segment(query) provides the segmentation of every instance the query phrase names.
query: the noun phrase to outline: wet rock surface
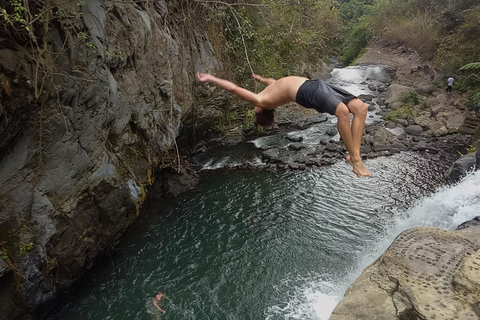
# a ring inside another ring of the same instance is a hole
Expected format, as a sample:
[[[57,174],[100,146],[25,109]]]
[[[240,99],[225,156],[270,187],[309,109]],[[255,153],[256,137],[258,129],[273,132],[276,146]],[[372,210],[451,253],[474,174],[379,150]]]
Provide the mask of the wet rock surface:
[[[456,231],[447,231],[434,228],[418,228],[407,230],[400,234],[385,253],[374,263],[363,271],[362,275],[356,280],[348,290],[344,298],[335,309],[330,318],[331,320],[361,319],[478,319],[480,315],[476,306],[480,300],[480,284],[478,275],[480,268],[480,241],[478,237],[480,226],[471,227]]]

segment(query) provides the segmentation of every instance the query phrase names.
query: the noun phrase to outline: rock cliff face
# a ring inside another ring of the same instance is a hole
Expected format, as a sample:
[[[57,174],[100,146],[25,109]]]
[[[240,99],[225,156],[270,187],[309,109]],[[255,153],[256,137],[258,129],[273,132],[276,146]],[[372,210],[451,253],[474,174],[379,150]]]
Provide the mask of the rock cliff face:
[[[378,319],[472,319],[480,319],[480,240],[478,236],[480,227],[473,225],[453,232],[432,228],[417,228],[408,230],[400,234],[390,247],[377,261],[367,268],[348,290],[344,298],[336,308],[330,318],[331,320]]]
[[[112,246],[137,215],[148,185],[152,184],[160,167],[177,167],[176,139],[183,117],[194,109],[194,70],[221,68],[201,24],[191,19],[200,19],[201,5],[188,1],[128,1],[105,2],[97,0],[86,0],[81,8],[83,14],[75,18],[65,18],[52,25],[51,35],[55,61],[48,76],[54,78],[55,85],[40,99],[35,98],[32,86],[36,75],[28,70],[35,67],[27,60],[21,60],[18,47],[0,49],[1,75],[4,89],[1,93],[0,120],[0,286],[0,318],[7,319],[19,316],[19,310],[37,307],[71,284],[103,252]],[[62,3],[61,5],[75,7],[72,3]],[[167,174],[178,175],[174,169]],[[20,69],[20,62],[28,65]]]

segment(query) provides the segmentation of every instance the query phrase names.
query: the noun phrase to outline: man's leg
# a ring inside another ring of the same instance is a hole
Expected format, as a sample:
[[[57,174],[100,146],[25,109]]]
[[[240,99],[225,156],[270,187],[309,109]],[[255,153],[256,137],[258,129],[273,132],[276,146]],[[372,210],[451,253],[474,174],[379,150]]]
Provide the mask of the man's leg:
[[[360,153],[360,147],[363,134],[367,110],[365,104],[358,99],[355,99],[349,102],[348,107],[343,103],[340,103],[337,107],[335,115],[337,116],[338,120],[337,124],[340,135],[349,154],[346,159],[347,159],[348,163],[352,165],[354,173],[359,177],[366,177],[370,176],[370,172],[366,168],[363,163]],[[350,112],[355,115],[351,126],[350,122]]]

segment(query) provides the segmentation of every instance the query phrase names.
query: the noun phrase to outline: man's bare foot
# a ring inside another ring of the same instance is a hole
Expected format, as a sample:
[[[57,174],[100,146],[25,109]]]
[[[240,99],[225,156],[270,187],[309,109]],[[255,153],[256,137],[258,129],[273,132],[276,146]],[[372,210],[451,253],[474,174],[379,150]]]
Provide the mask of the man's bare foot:
[[[351,165],[353,168],[353,163],[349,154],[347,154],[346,159],[347,163]]]
[[[371,175],[371,174],[365,166],[361,160],[356,161],[352,161],[350,158],[351,164],[353,167],[353,171],[357,176],[358,177],[370,177]]]
[[[348,163],[353,167],[353,171],[357,176],[358,177],[370,177],[371,175],[371,173],[366,168],[361,159],[353,161],[350,155],[351,154],[347,154],[346,158],[345,158],[347,162]]]

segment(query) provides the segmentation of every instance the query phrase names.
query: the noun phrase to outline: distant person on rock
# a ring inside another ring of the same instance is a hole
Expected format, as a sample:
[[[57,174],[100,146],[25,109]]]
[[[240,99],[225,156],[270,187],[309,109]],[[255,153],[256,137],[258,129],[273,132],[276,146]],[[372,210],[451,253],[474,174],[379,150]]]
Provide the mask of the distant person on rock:
[[[474,110],[476,117],[480,109],[480,105],[478,104],[477,104],[474,109]]]
[[[320,112],[325,112],[334,115],[338,118],[337,127],[343,142],[348,152],[346,160],[353,168],[353,172],[359,177],[367,177],[371,175],[363,163],[360,153],[360,147],[364,131],[367,112],[367,106],[357,97],[342,89],[328,84],[320,80],[310,80],[304,77],[290,76],[276,80],[271,78],[264,78],[255,74],[251,74],[254,79],[268,85],[258,95],[231,82],[206,73],[197,73],[196,75],[199,81],[212,83],[227,91],[236,95],[254,105],[257,123],[264,126],[273,124],[273,109],[291,102],[295,102],[307,108],[312,108]],[[350,124],[350,113],[353,113],[353,120]]]
[[[153,304],[160,312],[165,313],[166,313],[166,311],[160,308],[158,304],[163,298],[168,298],[165,294],[161,293],[155,293],[153,301]]]
[[[448,92],[452,92],[453,86],[454,81],[455,81],[453,77],[449,77],[447,81],[447,86],[446,91]]]

